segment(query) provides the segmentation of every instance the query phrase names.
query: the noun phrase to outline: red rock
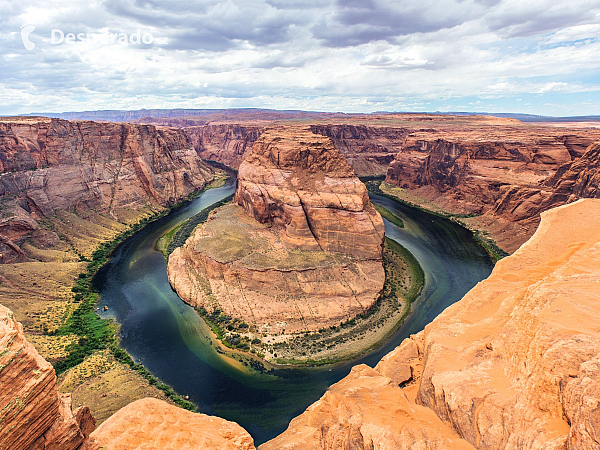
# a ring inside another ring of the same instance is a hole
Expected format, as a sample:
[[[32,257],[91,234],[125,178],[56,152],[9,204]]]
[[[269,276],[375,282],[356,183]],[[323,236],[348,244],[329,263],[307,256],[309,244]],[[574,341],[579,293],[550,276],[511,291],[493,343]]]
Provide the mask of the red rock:
[[[70,396],[60,396],[57,390],[55,372],[51,365],[39,355],[32,345],[26,341],[21,325],[12,317],[11,311],[0,305],[0,449],[14,450],[25,449],[39,449],[75,450],[85,441],[85,435],[80,428],[81,420],[77,420],[72,413]],[[87,413],[85,429],[87,433],[91,430],[93,421]]]
[[[195,450],[200,449],[213,450],[254,450],[253,439],[244,429],[235,423],[219,418],[191,412],[177,407],[160,400],[152,398],[146,398],[132,403],[121,409],[101,425],[91,434],[90,442],[107,450],[150,449]]]
[[[343,157],[334,147],[329,139],[316,135],[306,130],[287,127],[265,131],[240,166],[235,198],[235,202],[244,208],[247,213],[261,223],[268,223],[285,228],[284,237],[300,249],[332,251],[367,258],[381,259],[384,232],[383,221],[370,202],[366,188],[358,179]]]
[[[199,159],[191,143],[181,130],[142,125],[84,122],[72,122],[55,119],[33,118],[18,118],[0,120],[0,195],[4,200],[3,208],[7,213],[0,221],[0,251],[4,262],[23,259],[18,247],[25,238],[38,230],[37,221],[59,210],[69,210],[79,206],[117,218],[133,210],[148,207],[163,207],[182,199],[190,193],[201,188],[213,177],[211,168]]]

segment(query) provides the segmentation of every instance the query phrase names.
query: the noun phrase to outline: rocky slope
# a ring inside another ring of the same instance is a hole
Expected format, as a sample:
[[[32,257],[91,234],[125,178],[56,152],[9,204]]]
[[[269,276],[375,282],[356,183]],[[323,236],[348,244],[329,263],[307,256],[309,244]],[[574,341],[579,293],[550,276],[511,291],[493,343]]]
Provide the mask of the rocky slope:
[[[446,310],[420,333],[406,340],[375,367],[356,366],[350,375],[335,385],[303,414],[292,421],[287,431],[259,449],[413,448],[550,449],[591,449],[600,447],[600,332],[597,326],[600,320],[598,279],[600,274],[600,200],[587,199],[544,212],[540,227],[532,238],[516,252],[498,263],[490,277],[476,286],[460,301]]]
[[[37,224],[42,219],[61,211],[83,208],[122,221],[153,208],[163,207],[180,199],[203,186],[212,179],[212,169],[200,160],[185,134],[179,130],[140,125],[86,122],[71,122],[55,119],[33,118],[17,118],[0,120],[0,193],[3,213],[0,219],[0,249],[2,262],[24,259],[18,248],[25,238],[37,232],[43,233]]]
[[[14,319],[11,311],[0,304],[0,449],[12,450],[27,449],[48,449],[73,450],[78,449],[95,426],[95,421],[86,407],[74,411],[71,410],[71,400],[69,395],[60,395],[57,390],[55,372],[51,365],[43,359],[25,338],[21,325]]]
[[[248,321],[262,332],[271,334],[292,333],[336,325],[364,311],[375,301],[383,285],[382,248],[384,233],[383,221],[368,200],[367,191],[329,139],[315,135],[306,129],[288,128],[265,131],[240,166],[235,197],[235,204],[220,209],[201,227],[196,230],[183,247],[175,250],[169,258],[168,273],[172,285],[187,303],[212,310],[216,308],[233,317]]]
[[[210,124],[202,126],[195,126],[185,127],[185,133],[188,135],[198,154],[202,159],[216,161],[238,170],[241,162],[246,151],[251,149],[255,141],[264,130],[264,126],[255,125],[233,124]]]
[[[425,204],[430,203],[452,213],[480,215],[478,219],[471,220],[475,228],[487,229],[505,250],[514,251],[533,234],[539,222],[539,216],[541,212],[564,203],[559,196],[554,195],[554,187],[548,182],[568,165],[582,157],[589,145],[600,138],[600,130],[566,130],[561,128],[506,125],[490,127],[468,125],[461,128],[431,129],[410,133],[387,171],[386,182],[406,189],[417,203]]]
[[[190,412],[168,404],[163,401],[151,398],[146,398],[132,403],[121,409],[95,430],[90,437],[91,444],[107,449],[156,449],[189,450],[201,449],[238,450],[254,450],[253,439],[243,428],[236,424],[220,418]]]

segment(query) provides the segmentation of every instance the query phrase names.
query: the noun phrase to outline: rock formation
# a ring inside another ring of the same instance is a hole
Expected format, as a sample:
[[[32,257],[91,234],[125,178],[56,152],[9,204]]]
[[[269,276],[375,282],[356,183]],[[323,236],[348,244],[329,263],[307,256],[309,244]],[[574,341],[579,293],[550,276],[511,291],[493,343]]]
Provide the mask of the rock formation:
[[[259,449],[411,448],[549,449],[591,449],[600,447],[600,322],[599,290],[600,262],[600,200],[586,199],[542,213],[542,221],[535,235],[515,253],[499,262],[490,277],[476,286],[463,299],[447,309],[421,332],[406,340],[375,367],[356,366],[350,375],[335,385],[318,401],[292,422],[285,432]]]
[[[367,191],[329,139],[315,135],[304,129],[284,128],[264,132],[240,167],[235,199],[236,204],[221,208],[201,227],[197,228],[184,246],[174,251],[169,258],[168,273],[172,285],[186,302],[209,309],[217,308],[231,316],[250,321],[266,333],[295,332],[336,325],[366,310],[376,299],[383,285],[382,248],[384,233],[383,221],[369,202]]]
[[[475,227],[489,230],[502,248],[508,251],[514,251],[533,234],[539,222],[539,213],[564,203],[554,193],[554,188],[547,183],[567,166],[581,157],[595,140],[600,139],[600,130],[567,130],[559,128],[509,124],[490,126],[466,124],[461,127],[423,130],[410,133],[388,169],[386,182],[408,190],[423,202],[431,202],[447,211],[460,214],[473,214],[482,216],[471,221]]]
[[[237,170],[242,161],[244,154],[249,151],[264,129],[264,126],[239,124],[220,124],[216,125],[210,124],[209,125],[185,127],[185,132],[189,137],[200,157],[206,160],[210,160],[219,162]]]
[[[95,426],[95,421],[87,408],[81,408],[73,412],[71,408],[71,400],[69,395],[60,395],[57,390],[55,372],[51,365],[43,359],[25,338],[21,325],[14,319],[11,311],[0,304],[0,450],[36,449],[73,450],[80,447]]]
[[[0,252],[2,262],[24,259],[18,247],[24,239],[39,230],[38,221],[60,210],[70,210],[81,207],[120,220],[139,210],[168,206],[203,186],[212,179],[212,169],[200,160],[185,134],[180,130],[143,125],[86,122],[71,122],[55,119],[33,118],[9,118],[0,121],[0,195],[3,200],[3,216],[0,220]]]
[[[163,401],[151,398],[146,398],[127,405],[112,416],[92,433],[90,437],[91,443],[108,450],[144,448],[153,449],[194,450],[198,449],[215,450],[254,450],[253,439],[244,429],[235,423],[220,418],[194,413],[169,404]]]
[[[380,259],[384,232],[382,220],[371,204],[364,184],[359,181],[343,157],[334,147],[331,141],[307,131],[281,128],[264,132],[240,167],[234,201],[245,209],[247,214],[261,223],[270,223],[284,228],[282,238],[298,248],[305,250],[319,250],[342,253],[372,259]]]

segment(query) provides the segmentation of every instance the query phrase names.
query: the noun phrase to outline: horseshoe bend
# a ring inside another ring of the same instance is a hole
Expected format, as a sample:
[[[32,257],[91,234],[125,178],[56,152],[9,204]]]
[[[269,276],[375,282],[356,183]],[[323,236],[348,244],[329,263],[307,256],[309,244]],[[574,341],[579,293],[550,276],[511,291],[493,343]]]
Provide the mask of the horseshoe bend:
[[[151,220],[161,221],[167,207],[224,178],[223,171],[203,162],[183,130],[145,125],[84,122],[29,118],[5,120],[2,124],[3,173],[0,182],[3,192],[1,290],[4,304],[0,309],[0,449],[255,448],[255,429],[238,425],[219,412],[204,414],[183,410],[194,406],[120,348],[115,323],[99,319],[113,312],[93,288],[93,275],[121,251],[129,236],[134,240]],[[285,431],[260,445],[260,449],[418,448],[441,449],[589,449],[600,447],[599,334],[600,201],[598,197],[598,143],[593,143],[544,181],[540,203],[527,199],[528,212],[543,210],[537,231],[511,255],[497,262],[490,276],[371,366],[357,363],[308,408],[292,419]],[[211,339],[209,349],[220,357],[222,348],[264,363],[266,367],[325,364],[354,357],[386,339],[404,320],[419,289],[419,272],[409,253],[385,236],[386,230],[415,224],[378,204],[330,138],[298,123],[265,127],[239,164],[233,198],[189,210],[189,234],[168,255],[168,278],[176,293],[205,319],[224,346]],[[366,183],[380,195],[409,192],[377,180]],[[136,254],[126,263],[131,271],[149,270]],[[417,171],[402,171],[398,156],[392,164],[395,179]],[[240,360],[229,359],[235,370],[247,370]],[[258,402],[261,398],[254,386],[246,386]],[[180,229],[160,228],[163,237]],[[290,403],[298,399],[290,388]]]
[[[168,272],[171,284],[185,302],[211,311],[216,308],[235,319],[244,320],[260,335],[289,334],[314,331],[339,324],[367,311],[377,299],[384,283],[383,255],[384,227],[382,218],[369,201],[367,190],[328,138],[315,135],[307,129],[268,130],[260,138],[240,166],[234,202],[215,211],[202,226],[197,228],[184,246],[175,250],[169,257]]]

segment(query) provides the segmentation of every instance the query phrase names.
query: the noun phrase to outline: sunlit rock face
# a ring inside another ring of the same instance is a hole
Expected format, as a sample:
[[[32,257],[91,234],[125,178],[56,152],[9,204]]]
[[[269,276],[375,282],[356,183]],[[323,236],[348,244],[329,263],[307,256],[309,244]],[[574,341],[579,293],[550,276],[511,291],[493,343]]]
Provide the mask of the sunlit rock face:
[[[263,450],[277,449],[392,448],[568,449],[595,449],[600,447],[600,275],[600,200],[586,199],[545,212],[535,235],[511,256],[500,261],[489,278],[481,282],[460,301],[447,309],[421,332],[406,340],[373,369],[357,365],[348,377],[331,387],[325,395],[291,423],[286,432],[259,448]]]
[[[95,422],[87,406],[72,412],[70,395],[60,395],[57,389],[54,369],[34,348],[25,338],[21,324],[14,319],[10,310],[0,304],[0,450],[38,449],[73,450],[78,449],[95,426]]]
[[[169,258],[168,271],[170,282],[182,299],[192,305],[219,309],[227,314],[247,321],[266,333],[291,333],[316,330],[338,324],[363,312],[375,302],[383,286],[382,248],[384,236],[383,220],[370,203],[366,189],[328,138],[315,135],[305,128],[286,127],[265,131],[240,165],[234,203],[217,210],[203,226],[197,228],[184,246],[174,251]]]

